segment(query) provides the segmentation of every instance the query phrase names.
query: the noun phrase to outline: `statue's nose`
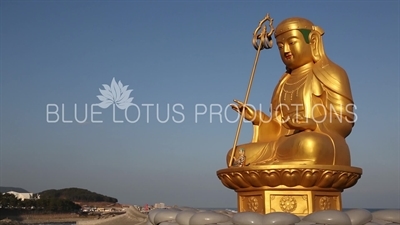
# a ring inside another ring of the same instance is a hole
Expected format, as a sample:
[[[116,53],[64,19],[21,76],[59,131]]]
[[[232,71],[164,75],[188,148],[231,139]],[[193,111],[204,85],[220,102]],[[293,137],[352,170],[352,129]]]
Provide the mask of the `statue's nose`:
[[[289,53],[290,51],[289,45],[288,44],[284,44],[284,51],[285,53]]]

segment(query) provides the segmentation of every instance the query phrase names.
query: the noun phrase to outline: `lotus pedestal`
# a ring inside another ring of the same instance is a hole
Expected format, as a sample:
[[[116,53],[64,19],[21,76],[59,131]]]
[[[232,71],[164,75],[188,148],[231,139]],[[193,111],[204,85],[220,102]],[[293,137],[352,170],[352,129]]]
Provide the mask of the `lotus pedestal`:
[[[341,194],[345,188],[349,188],[355,185],[363,172],[361,168],[345,166],[332,166],[316,165],[310,166],[288,165],[264,165],[260,166],[233,167],[217,171],[217,176],[226,187],[237,191],[238,212],[256,212],[264,214],[272,212],[288,212],[300,216],[304,216],[316,211],[325,210],[342,210],[342,203]]]

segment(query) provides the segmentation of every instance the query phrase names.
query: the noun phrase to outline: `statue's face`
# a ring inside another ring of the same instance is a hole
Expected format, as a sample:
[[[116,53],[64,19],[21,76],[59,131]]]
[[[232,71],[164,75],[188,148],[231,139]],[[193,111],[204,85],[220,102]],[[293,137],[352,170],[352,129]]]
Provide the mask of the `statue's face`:
[[[276,39],[280,54],[281,58],[283,62],[289,69],[293,70],[313,61],[311,46],[305,42],[304,38],[301,32],[297,30],[291,30],[277,36]]]

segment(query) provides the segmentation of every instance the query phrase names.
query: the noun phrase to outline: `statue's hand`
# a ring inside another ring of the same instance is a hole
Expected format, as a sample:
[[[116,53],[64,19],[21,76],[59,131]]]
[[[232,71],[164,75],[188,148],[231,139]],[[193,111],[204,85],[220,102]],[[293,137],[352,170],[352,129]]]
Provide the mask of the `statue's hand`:
[[[262,118],[257,118],[259,115],[256,114],[255,110],[251,107],[238,100],[232,100],[237,104],[230,104],[233,110],[241,114],[244,110],[244,118],[249,121],[258,121]]]
[[[289,128],[299,130],[307,130],[314,131],[316,128],[316,123],[313,119],[309,118],[307,118],[299,114],[293,114],[287,119],[286,124]]]

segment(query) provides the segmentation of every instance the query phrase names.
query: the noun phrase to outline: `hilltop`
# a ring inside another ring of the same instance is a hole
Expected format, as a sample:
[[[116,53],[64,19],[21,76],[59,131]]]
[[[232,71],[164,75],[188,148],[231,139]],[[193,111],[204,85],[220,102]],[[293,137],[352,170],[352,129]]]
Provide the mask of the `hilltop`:
[[[66,188],[57,190],[53,189],[46,190],[38,193],[42,199],[57,199],[70,200],[68,201],[83,203],[88,202],[92,203],[96,202],[98,203],[102,202],[107,205],[110,204],[114,204],[119,201],[115,198],[93,192],[85,189],[73,187],[71,188]],[[10,191],[13,191],[21,193],[31,193],[25,189],[18,187],[10,187],[0,186],[0,193],[6,193]]]
[[[23,200],[12,194],[5,193],[0,195],[0,208],[1,214],[8,214],[18,211],[18,213],[32,213],[34,212],[39,214],[54,213],[64,213],[77,212],[84,209],[94,209],[98,208],[107,209],[114,209],[125,207],[117,202],[119,201],[115,198],[99,194],[85,189],[75,188],[67,188],[58,190],[53,189],[47,190],[37,193],[39,198],[24,199]],[[4,216],[5,215],[0,215],[0,219]]]
[[[22,188],[16,187],[4,187],[0,186],[0,193],[5,193],[11,191],[13,191],[21,193],[28,193],[30,192]]]
[[[64,188],[66,189],[61,189],[57,190],[53,189],[43,191],[39,193],[38,193],[42,199],[63,199],[75,202],[81,202],[79,203],[88,202],[99,202],[116,203],[119,201],[115,198],[96,193],[85,189],[77,188]]]

